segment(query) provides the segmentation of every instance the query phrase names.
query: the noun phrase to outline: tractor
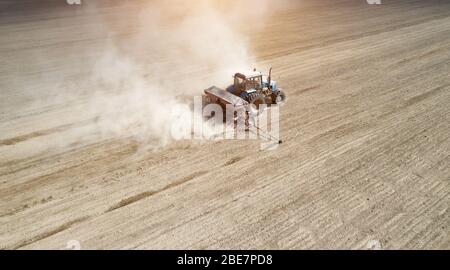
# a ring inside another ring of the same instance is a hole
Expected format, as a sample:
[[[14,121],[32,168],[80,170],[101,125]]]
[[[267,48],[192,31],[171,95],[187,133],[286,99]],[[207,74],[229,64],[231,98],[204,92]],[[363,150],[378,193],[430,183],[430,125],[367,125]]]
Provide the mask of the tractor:
[[[270,68],[268,76],[263,76],[261,72],[256,71],[256,69],[249,73],[244,74],[242,73],[237,73],[233,76],[234,80],[234,84],[229,86],[226,90],[231,93],[242,98],[250,104],[254,104],[258,108],[260,104],[280,104],[284,102],[286,98],[284,91],[276,87],[276,81],[271,80],[271,74],[272,68]]]
[[[236,119],[236,114],[245,115],[246,123],[260,112],[260,105],[265,104],[269,105],[274,104],[282,104],[286,98],[284,91],[276,86],[276,82],[271,79],[271,72],[272,68],[270,68],[268,76],[262,75],[262,73],[255,70],[249,73],[237,73],[233,76],[234,80],[234,84],[229,86],[224,90],[214,86],[204,90],[204,94],[202,99],[203,105],[212,103],[220,105],[224,113],[223,116],[225,122],[228,114],[233,114],[231,119]],[[232,110],[227,112],[227,106],[231,106]]]

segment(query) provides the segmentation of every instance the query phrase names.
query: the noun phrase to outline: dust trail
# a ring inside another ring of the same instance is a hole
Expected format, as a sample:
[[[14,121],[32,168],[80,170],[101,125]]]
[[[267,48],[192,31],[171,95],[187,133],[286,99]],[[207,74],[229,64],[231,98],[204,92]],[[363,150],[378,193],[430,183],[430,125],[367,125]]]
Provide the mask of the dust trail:
[[[221,3],[208,1],[189,2],[183,1],[159,1],[139,6],[139,12],[135,14],[135,6],[129,4],[124,6],[124,10],[136,15],[120,14],[130,18],[126,23],[133,34],[122,38],[123,24],[118,24],[116,16],[104,16],[102,23],[109,36],[100,56],[90,68],[89,83],[94,90],[90,93],[83,111],[96,119],[95,124],[89,129],[82,130],[85,134],[74,134],[76,138],[82,138],[95,133],[101,138],[116,137],[130,137],[156,148],[168,144],[173,138],[170,131],[172,126],[183,120],[182,114],[190,113],[188,107],[177,97],[184,96],[200,95],[203,89],[213,84],[224,86],[229,83],[234,72],[249,68],[254,61],[253,56],[248,52],[247,39],[235,28],[240,24],[236,22],[244,18],[244,14],[240,14],[239,4],[234,5],[232,9],[221,10]]]
[[[126,135],[141,141],[151,141],[151,146],[164,146],[173,139],[169,129],[184,118],[179,114],[189,113],[188,109],[176,98],[181,95],[186,96],[199,95],[203,89],[212,84],[226,85],[230,80],[234,71],[248,68],[254,60],[248,52],[245,39],[233,28],[229,18],[208,2],[204,1],[193,4],[182,2],[178,5],[171,5],[161,2],[151,4],[141,11],[134,26],[137,31],[128,41],[114,40],[109,42],[101,60],[94,65],[93,80],[105,91],[97,92],[89,102],[92,114],[98,116],[97,127],[103,137],[112,134],[116,136]],[[139,56],[132,52],[143,52]]]
[[[44,108],[53,114],[49,117],[57,117],[46,123],[48,127],[42,127],[42,123],[32,123],[37,127],[29,126],[25,130],[45,129],[72,124],[70,129],[62,131],[48,139],[39,138],[45,142],[33,149],[40,149],[78,145],[113,138],[130,138],[152,148],[159,148],[172,142],[171,127],[184,119],[183,115],[190,113],[185,100],[201,94],[204,89],[212,85],[224,87],[231,82],[231,76],[234,72],[247,69],[254,65],[256,59],[249,49],[249,38],[241,30],[251,23],[255,31],[264,27],[265,18],[274,8],[274,4],[269,5],[270,1],[225,1],[221,0],[207,1],[190,1],[170,0],[166,1],[124,1],[120,2],[102,1],[83,1],[83,5],[74,12],[62,6],[56,11],[73,16],[63,20],[56,19],[54,14],[48,15],[48,26],[54,30],[38,30],[40,35],[45,34],[47,38],[38,43],[42,45],[53,42],[65,45],[54,50],[38,47],[25,56],[37,64],[11,71],[9,78],[16,81],[18,89],[22,83],[22,72],[28,71],[39,76],[40,87],[23,96],[34,101],[30,106],[27,100],[27,111],[19,115],[31,114]],[[55,22],[60,24],[56,29]]]

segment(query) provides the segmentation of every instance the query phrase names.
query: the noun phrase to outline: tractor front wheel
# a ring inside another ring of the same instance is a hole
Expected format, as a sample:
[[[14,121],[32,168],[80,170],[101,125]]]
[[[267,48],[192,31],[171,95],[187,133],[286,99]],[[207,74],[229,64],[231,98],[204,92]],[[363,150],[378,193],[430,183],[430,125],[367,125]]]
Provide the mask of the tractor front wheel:
[[[272,98],[273,102],[273,104],[280,104],[284,103],[285,99],[286,101],[286,96],[283,90],[279,90],[276,94],[274,94]]]

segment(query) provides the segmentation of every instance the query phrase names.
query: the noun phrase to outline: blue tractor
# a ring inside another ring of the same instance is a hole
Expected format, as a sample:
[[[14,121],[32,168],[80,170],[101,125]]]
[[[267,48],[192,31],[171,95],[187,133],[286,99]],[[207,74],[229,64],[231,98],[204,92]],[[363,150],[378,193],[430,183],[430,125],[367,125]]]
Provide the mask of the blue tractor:
[[[272,68],[270,68],[268,76],[263,75],[255,69],[252,72],[244,74],[242,73],[237,73],[233,76],[234,80],[234,84],[229,86],[226,90],[231,93],[235,95],[240,97],[249,103],[255,105],[257,109],[262,104],[280,104],[284,102],[286,98],[286,96],[283,90],[277,87],[276,82],[271,79],[271,74]]]

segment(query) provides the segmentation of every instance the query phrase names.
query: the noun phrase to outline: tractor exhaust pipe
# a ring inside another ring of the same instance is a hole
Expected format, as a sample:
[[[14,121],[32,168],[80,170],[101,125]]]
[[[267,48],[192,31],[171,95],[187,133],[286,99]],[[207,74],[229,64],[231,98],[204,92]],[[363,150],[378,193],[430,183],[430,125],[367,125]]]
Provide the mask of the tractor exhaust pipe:
[[[271,87],[271,76],[272,68],[271,66],[269,70],[268,82],[269,90]]]

